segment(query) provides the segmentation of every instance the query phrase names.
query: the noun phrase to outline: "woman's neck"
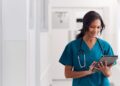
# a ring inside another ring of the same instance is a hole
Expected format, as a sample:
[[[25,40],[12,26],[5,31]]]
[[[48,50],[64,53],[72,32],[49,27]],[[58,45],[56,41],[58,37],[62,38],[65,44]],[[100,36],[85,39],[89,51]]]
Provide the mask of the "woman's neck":
[[[87,42],[93,43],[96,42],[96,37],[92,38],[86,35],[84,37],[83,35],[83,39],[86,43]]]
[[[90,49],[92,49],[95,44],[97,40],[96,37],[92,38],[88,36],[84,36],[83,39],[89,48]]]

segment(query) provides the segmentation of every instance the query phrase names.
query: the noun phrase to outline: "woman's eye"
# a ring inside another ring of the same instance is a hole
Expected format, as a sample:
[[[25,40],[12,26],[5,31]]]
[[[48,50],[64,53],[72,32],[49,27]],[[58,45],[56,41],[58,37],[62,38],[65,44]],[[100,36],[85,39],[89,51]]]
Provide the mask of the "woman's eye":
[[[101,29],[101,27],[98,27],[98,29]]]
[[[93,28],[101,29],[101,27],[89,27],[91,28],[95,29]]]
[[[100,29],[100,27],[96,27],[99,29]]]
[[[89,27],[92,28],[96,28],[94,27]]]

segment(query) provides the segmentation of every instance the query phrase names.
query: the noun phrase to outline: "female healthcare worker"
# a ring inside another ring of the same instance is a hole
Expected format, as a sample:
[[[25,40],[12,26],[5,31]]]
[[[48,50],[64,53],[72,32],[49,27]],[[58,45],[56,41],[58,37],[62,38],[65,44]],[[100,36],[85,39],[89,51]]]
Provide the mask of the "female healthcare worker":
[[[113,55],[113,51],[109,43],[102,39],[98,38],[98,34],[101,33],[105,26],[103,21],[101,17],[97,12],[93,11],[90,11],[86,13],[83,19],[83,26],[81,30],[81,33],[77,35],[76,40],[74,40],[67,44],[63,53],[59,61],[61,64],[65,65],[65,77],[68,78],[73,78],[73,81],[72,86],[110,86],[110,84],[108,78],[110,76],[110,72],[111,66],[107,66],[107,62],[104,63],[106,64],[100,63],[99,64],[97,69],[95,66],[96,62],[104,55]],[[98,71],[96,72],[92,70],[96,68]]]

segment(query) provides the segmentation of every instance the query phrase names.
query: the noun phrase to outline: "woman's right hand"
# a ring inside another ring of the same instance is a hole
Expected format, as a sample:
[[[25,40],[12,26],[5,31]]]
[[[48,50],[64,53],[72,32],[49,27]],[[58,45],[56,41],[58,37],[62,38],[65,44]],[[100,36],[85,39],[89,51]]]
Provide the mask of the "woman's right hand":
[[[94,61],[91,65],[90,64],[89,70],[81,71],[73,71],[73,67],[68,65],[65,66],[65,77],[68,78],[79,78],[84,77],[88,75],[90,75],[94,73],[92,70],[94,69],[95,65],[97,62]]]
[[[94,73],[93,69],[94,69],[97,62],[94,61],[89,67],[89,71],[92,73]]]

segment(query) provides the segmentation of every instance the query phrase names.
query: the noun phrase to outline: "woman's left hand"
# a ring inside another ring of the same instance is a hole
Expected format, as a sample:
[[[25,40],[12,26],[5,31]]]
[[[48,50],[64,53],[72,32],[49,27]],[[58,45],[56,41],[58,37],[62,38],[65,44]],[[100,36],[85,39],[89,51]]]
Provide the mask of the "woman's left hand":
[[[98,68],[95,68],[98,70],[102,72],[105,76],[109,77],[111,75],[111,71],[110,70],[112,66],[111,64],[111,66],[107,66],[107,61],[105,61],[103,65],[103,62],[99,62],[98,64]]]

